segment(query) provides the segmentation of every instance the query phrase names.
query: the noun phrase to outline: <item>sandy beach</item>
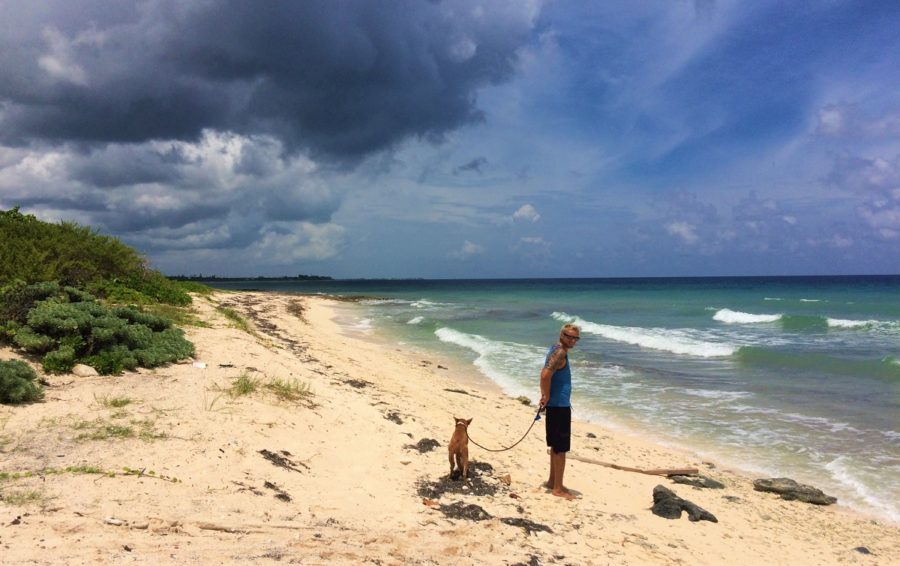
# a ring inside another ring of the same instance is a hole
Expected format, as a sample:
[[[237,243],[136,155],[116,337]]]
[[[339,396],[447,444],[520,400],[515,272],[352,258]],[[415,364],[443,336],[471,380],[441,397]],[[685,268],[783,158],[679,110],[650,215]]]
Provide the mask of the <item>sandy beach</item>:
[[[509,447],[528,429],[536,410],[467,374],[467,370],[390,344],[348,335],[333,321],[337,308],[348,308],[328,298],[244,292],[195,297],[196,315],[208,325],[185,330],[196,347],[195,358],[184,363],[112,377],[48,376],[45,402],[0,410],[0,564],[292,564],[900,564],[900,527],[857,514],[840,505],[816,506],[753,490],[753,478],[642,439],[576,421],[565,483],[579,496],[574,502],[554,497],[543,486],[549,466],[541,421],[512,451],[491,452],[470,444],[470,481],[450,480],[447,450],[455,416],[472,419],[470,438],[487,447]],[[662,518],[650,512],[656,485],[664,486],[716,516],[717,522]],[[726,487],[710,489],[675,483],[666,477],[610,468],[596,461],[643,469],[695,469]],[[238,329],[217,307],[233,309],[250,322],[249,329]],[[1,349],[0,360],[17,357],[11,349]]]

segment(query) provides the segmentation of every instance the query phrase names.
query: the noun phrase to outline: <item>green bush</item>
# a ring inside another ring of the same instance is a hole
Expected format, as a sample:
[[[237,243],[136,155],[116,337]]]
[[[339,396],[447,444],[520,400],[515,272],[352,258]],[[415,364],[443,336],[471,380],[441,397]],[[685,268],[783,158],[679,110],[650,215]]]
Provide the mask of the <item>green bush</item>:
[[[50,373],[66,373],[70,371],[76,363],[76,353],[74,348],[68,345],[64,345],[55,350],[48,353],[42,358],[42,365],[45,372]]]
[[[26,298],[33,306],[24,317],[27,325],[20,326],[13,322],[4,327],[4,332],[12,337],[12,342],[32,354],[42,355],[43,369],[49,373],[62,373],[70,371],[75,364],[82,362],[92,366],[101,374],[116,374],[139,367],[155,367],[193,355],[193,345],[185,339],[182,330],[172,327],[171,320],[141,311],[134,307],[116,307],[111,309],[97,302],[90,294],[53,285],[39,284],[32,286],[17,287],[16,296]],[[45,299],[35,301],[38,296]]]
[[[125,370],[132,370],[138,367],[138,361],[133,352],[126,347],[120,345],[116,345],[87,358],[84,362],[97,370],[97,372],[103,375],[116,375],[120,374]]]
[[[53,296],[60,296],[62,289],[58,283],[53,281],[29,285],[20,279],[0,289],[0,318],[22,324],[26,323],[28,314],[37,302]]]
[[[150,304],[158,302],[183,306],[192,302],[184,287],[147,266],[147,261],[137,251],[113,237],[102,235],[90,228],[70,222],[54,223],[42,222],[32,215],[23,214],[16,208],[0,212],[0,286],[16,282],[26,285],[50,281],[67,288],[85,288],[96,296],[120,304]],[[70,297],[72,303],[86,300]],[[48,294],[32,301],[47,299]],[[9,319],[5,312],[0,319]],[[26,305],[25,312],[31,308]]]
[[[172,360],[183,359],[193,355],[194,351],[192,344],[184,339],[182,330],[175,328],[171,328],[152,335],[150,344],[146,348],[135,350],[135,355],[140,366],[150,368],[157,367]]]
[[[27,325],[19,328],[13,336],[13,342],[27,352],[35,354],[43,354],[53,349],[56,345],[56,341],[51,337],[37,333]]]
[[[161,331],[171,327],[171,321],[155,315],[137,310],[131,307],[120,307],[112,310],[114,315],[133,324],[141,324],[146,326],[155,331]]]
[[[40,384],[36,383],[37,375],[29,365],[19,360],[0,361],[0,403],[9,404],[18,404],[38,401],[44,397],[43,389]]]
[[[95,317],[106,311],[103,306],[93,302],[71,303],[62,303],[52,299],[39,302],[29,313],[27,319],[28,325],[37,332],[54,337],[59,338],[64,336],[83,333],[90,328]]]

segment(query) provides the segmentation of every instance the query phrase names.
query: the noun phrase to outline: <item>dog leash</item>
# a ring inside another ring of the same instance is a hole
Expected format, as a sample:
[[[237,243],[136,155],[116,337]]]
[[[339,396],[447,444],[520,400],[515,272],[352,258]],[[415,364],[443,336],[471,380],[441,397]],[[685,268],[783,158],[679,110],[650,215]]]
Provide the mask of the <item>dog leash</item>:
[[[544,407],[545,406],[539,406],[538,410],[528,429],[520,439],[509,447],[497,449],[493,449],[485,447],[478,443],[469,436],[468,427],[465,427],[466,433],[468,440],[478,447],[490,452],[500,452],[509,450],[513,448],[525,439],[536,422],[540,420],[540,414]]]

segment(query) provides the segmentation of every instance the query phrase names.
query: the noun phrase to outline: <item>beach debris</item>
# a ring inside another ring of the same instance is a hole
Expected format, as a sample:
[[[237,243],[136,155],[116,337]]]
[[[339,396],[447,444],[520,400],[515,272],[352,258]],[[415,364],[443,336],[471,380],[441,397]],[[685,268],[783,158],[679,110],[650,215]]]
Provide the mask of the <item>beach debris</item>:
[[[115,526],[123,526],[126,522],[123,520],[112,517],[108,517],[104,519],[104,523],[107,524]]]
[[[508,517],[510,518],[501,518],[500,521],[505,524],[512,526],[519,527],[525,530],[527,536],[535,532],[546,532],[552,534],[554,531],[544,524],[536,523],[528,519]]]
[[[470,461],[468,484],[458,481],[460,473],[458,469],[454,478],[443,474],[437,481],[429,481],[422,479],[417,483],[417,494],[423,498],[439,499],[446,493],[480,496],[494,496],[500,488],[507,489],[498,481],[487,481],[486,478],[493,480],[493,468],[489,463]]]
[[[678,484],[690,485],[697,488],[720,489],[724,489],[725,485],[708,477],[701,475],[697,477],[678,475],[672,475],[667,478]]]
[[[520,396],[515,399],[523,405],[527,406],[531,406],[531,400],[529,397],[525,396]]]
[[[629,467],[597,460],[576,455],[570,453],[567,457],[570,459],[602,466],[622,471],[640,473],[650,475],[657,475],[670,477],[673,476],[697,476],[700,472],[695,468],[674,468],[652,469],[644,469]]]
[[[437,366],[438,369],[444,370],[448,370],[448,368],[439,364]]]
[[[284,450],[280,451],[280,455],[265,449],[258,451],[262,456],[276,466],[302,473],[302,470],[296,467],[298,464],[309,470],[307,465],[302,462],[295,462],[288,458],[293,455],[289,452]]]
[[[414,445],[407,444],[403,448],[416,450],[420,453],[426,453],[431,451],[440,446],[440,443],[435,439],[427,438],[423,438]]]
[[[871,555],[872,553],[868,548],[863,546],[860,546],[853,549],[855,551],[865,555]]]
[[[346,379],[348,380],[343,380],[343,384],[344,383],[354,388],[359,389],[365,388],[372,385],[371,383],[364,380],[354,379]]]
[[[71,373],[79,377],[89,377],[98,376],[99,374],[96,369],[90,366],[83,364],[77,364],[72,367]]]
[[[592,433],[593,432],[589,432],[585,434],[587,438],[595,439],[597,438],[596,434]]]
[[[461,500],[449,505],[440,505],[439,509],[446,517],[454,519],[462,519],[474,521],[484,521],[493,517],[481,507],[475,504],[465,504]]]
[[[804,484],[800,484],[794,480],[789,478],[770,478],[766,479],[758,479],[753,482],[754,489],[757,491],[777,493],[785,500],[795,500],[818,505],[830,505],[836,502],[837,498],[827,495],[817,488]]]
[[[205,362],[198,361],[194,361],[192,364],[193,367],[199,369],[206,369],[207,365]]]
[[[399,415],[396,411],[388,411],[384,416],[384,418],[393,422],[399,425],[403,425],[403,421]]]
[[[466,391],[461,389],[449,388],[445,388],[444,391],[450,392],[467,395],[470,395],[470,393]]]
[[[657,485],[653,490],[653,504],[651,511],[658,516],[669,519],[680,519],[683,510],[687,512],[689,520],[693,522],[701,520],[705,520],[717,523],[717,518],[712,514],[693,503],[679,497],[672,491],[661,485]]]
[[[274,497],[282,501],[289,502],[292,500],[291,496],[286,492],[280,488],[277,484],[269,481],[264,481],[264,487],[268,489],[272,490],[276,492]]]
[[[505,474],[501,476],[500,475],[499,480],[507,486],[511,485],[511,475],[509,474]]]
[[[422,502],[423,502],[424,505],[431,507],[435,507],[439,505],[439,502],[433,499],[427,498],[423,498]]]

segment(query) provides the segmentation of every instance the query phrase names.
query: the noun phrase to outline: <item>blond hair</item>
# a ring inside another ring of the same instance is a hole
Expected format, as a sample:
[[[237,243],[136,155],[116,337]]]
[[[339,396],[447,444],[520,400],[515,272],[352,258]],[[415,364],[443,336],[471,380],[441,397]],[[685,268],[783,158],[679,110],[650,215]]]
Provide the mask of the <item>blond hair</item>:
[[[561,334],[566,332],[568,330],[574,330],[578,332],[580,335],[580,327],[577,325],[569,323],[566,323],[561,327],[560,332]]]

